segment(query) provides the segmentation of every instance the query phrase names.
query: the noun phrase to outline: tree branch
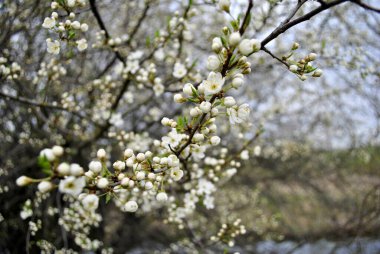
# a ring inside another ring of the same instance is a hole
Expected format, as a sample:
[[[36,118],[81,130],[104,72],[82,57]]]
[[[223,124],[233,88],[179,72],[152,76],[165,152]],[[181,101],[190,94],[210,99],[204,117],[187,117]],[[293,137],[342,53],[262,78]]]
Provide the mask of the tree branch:
[[[265,47],[262,47],[262,50],[267,53],[273,58],[277,60],[283,64],[288,68],[289,68],[289,64],[284,61],[275,55]]]
[[[6,99],[6,100],[10,100],[15,101],[19,103],[25,104],[42,108],[48,108],[56,110],[63,111],[70,113],[82,119],[84,119],[91,122],[96,125],[99,126],[99,124],[89,119],[85,116],[81,115],[79,112],[71,111],[68,109],[61,106],[44,103],[34,101],[26,98],[15,96],[14,96],[0,92],[0,97],[2,97]]]
[[[265,46],[267,44],[289,29],[292,27],[310,19],[316,15],[326,10],[335,6],[343,3],[348,1],[350,0],[337,0],[327,3],[326,3],[315,9],[300,17],[295,19],[292,21],[290,21],[293,16],[294,16],[296,12],[300,7],[300,3],[298,4],[296,8],[285,21],[287,21],[288,22],[283,23],[279,26],[269,35],[261,42],[261,48],[262,50]]]
[[[357,0],[351,0],[351,2],[360,6],[365,9],[372,11],[373,11],[380,14],[380,8],[378,8],[374,7],[362,2],[363,1]]]
[[[105,35],[106,39],[112,38],[111,37],[100,15],[96,6],[96,0],[90,0],[90,6],[91,10],[95,17],[100,28],[105,32]],[[118,59],[124,63],[125,63],[125,61],[124,59],[118,51],[114,51],[115,54]]]

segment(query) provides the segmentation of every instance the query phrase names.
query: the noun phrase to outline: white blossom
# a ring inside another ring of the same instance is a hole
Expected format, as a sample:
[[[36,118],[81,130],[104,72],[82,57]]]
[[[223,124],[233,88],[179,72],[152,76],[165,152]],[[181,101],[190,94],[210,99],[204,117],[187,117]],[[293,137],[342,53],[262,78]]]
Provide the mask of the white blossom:
[[[93,211],[97,209],[99,204],[99,199],[97,195],[93,194],[88,194],[82,199],[82,203],[85,209]]]
[[[215,73],[216,72],[210,72],[210,73],[207,80],[203,81],[205,91],[203,92],[207,95],[212,95],[217,93],[220,92],[224,84],[225,80],[219,72]]]
[[[243,120],[243,121],[248,120],[250,112],[250,109],[248,104],[243,104],[239,106],[238,111],[238,117]]]
[[[179,79],[184,77],[187,73],[187,71],[186,67],[182,64],[178,62],[176,64],[175,62],[173,74],[174,77]]]
[[[59,186],[59,191],[63,193],[69,194],[73,196],[78,196],[82,191],[86,183],[85,184],[85,179],[86,178],[82,177],[77,178],[73,176],[69,176],[64,179],[60,181]]]
[[[47,46],[47,52],[55,55],[58,55],[60,51],[60,42],[56,40],[52,41],[49,39],[46,40]]]
[[[42,25],[44,28],[49,29],[53,28],[56,24],[56,23],[55,19],[47,17],[44,20],[44,21]]]
[[[223,11],[229,12],[230,10],[230,0],[219,0],[219,8]]]
[[[79,51],[85,51],[83,50],[87,49],[88,46],[87,41],[86,39],[81,39],[76,41],[77,47]]]
[[[170,175],[171,177],[174,181],[178,181],[183,177],[184,173],[181,169],[177,168],[175,168],[171,170]]]

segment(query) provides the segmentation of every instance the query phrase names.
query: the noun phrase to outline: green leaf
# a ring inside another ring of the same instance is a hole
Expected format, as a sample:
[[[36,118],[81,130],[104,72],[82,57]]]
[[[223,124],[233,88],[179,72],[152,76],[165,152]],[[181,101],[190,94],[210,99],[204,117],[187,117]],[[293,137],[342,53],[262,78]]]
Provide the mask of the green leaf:
[[[251,13],[249,13],[246,20],[245,21],[244,25],[243,23],[243,28],[244,30],[248,27],[251,20]]]
[[[69,40],[74,38],[76,34],[74,30],[69,30],[68,34],[68,38]]]
[[[237,20],[234,20],[230,22],[231,26],[235,32],[236,31],[239,29],[239,25]]]
[[[38,165],[42,170],[45,174],[51,175],[52,173],[51,165],[49,161],[47,160],[46,156],[39,156],[38,159]]]
[[[108,204],[112,197],[112,194],[111,193],[107,193],[106,198],[106,204]]]
[[[198,92],[193,86],[192,89],[192,96],[196,98],[200,97],[199,96]]]
[[[198,103],[199,102],[198,98],[188,98],[188,101],[195,103]]]
[[[221,38],[220,36],[223,46],[226,47],[228,46],[226,39],[222,36]]]
[[[323,50],[326,46],[326,40],[322,40],[321,50],[322,49]]]
[[[65,4],[64,0],[56,0],[57,3],[59,3],[59,5],[64,6]]]
[[[195,59],[192,64],[191,63],[190,69],[193,69],[196,65],[198,61],[198,59]]]
[[[179,118],[178,116],[177,123],[177,129],[180,130],[184,129],[185,125],[185,121],[184,117],[180,116]]]
[[[308,66],[305,71],[307,73],[309,73],[314,71],[318,68],[316,67]]]
[[[151,42],[151,40],[149,36],[146,38],[146,45],[149,49]]]
[[[105,177],[109,177],[107,176],[111,175],[111,173],[108,169],[105,163],[101,163],[103,164],[102,172],[102,176]]]
[[[155,31],[155,36],[156,38],[160,37],[160,31],[158,30]]]
[[[220,100],[216,102],[213,104],[213,108],[214,107],[221,105],[222,102]]]

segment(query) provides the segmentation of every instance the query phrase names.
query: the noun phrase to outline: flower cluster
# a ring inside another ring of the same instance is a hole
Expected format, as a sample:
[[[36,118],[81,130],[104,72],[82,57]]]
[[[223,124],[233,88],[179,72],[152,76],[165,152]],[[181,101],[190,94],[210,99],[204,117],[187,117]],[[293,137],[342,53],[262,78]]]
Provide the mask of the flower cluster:
[[[218,242],[222,242],[226,244],[228,244],[229,247],[233,247],[235,245],[235,241],[234,240],[237,236],[242,235],[246,233],[245,225],[241,225],[241,219],[237,219],[232,223],[227,223],[223,224],[216,236],[211,236],[211,241]]]
[[[312,74],[312,77],[321,77],[323,73],[324,72],[320,69],[316,68],[312,66],[312,62],[317,59],[317,54],[315,53],[311,53],[309,54],[305,57],[297,61],[292,60],[290,59],[293,54],[292,52],[289,56],[285,56],[284,55],[283,60],[288,62],[290,64],[289,66],[289,70],[294,73],[303,81],[307,79],[307,75],[305,74]],[[298,43],[294,43],[292,47],[292,51],[293,51],[299,48],[299,44]]]
[[[199,204],[210,210],[215,207],[214,196],[219,186],[232,177],[241,165],[237,158],[230,157],[227,148],[216,149],[223,142],[218,133],[217,121],[223,120],[220,116],[228,116],[230,124],[246,124],[250,122],[250,107],[247,103],[239,104],[230,92],[243,86],[245,82],[245,76],[251,72],[251,66],[247,57],[262,48],[258,39],[244,38],[244,27],[248,25],[245,18],[242,24],[239,19],[233,21],[231,27],[224,27],[219,36],[213,38],[211,48],[214,53],[208,57],[206,66],[210,73],[203,76],[192,70],[194,65],[187,60],[171,61],[170,82],[181,84],[181,90],[172,97],[176,103],[183,105],[182,115],[176,119],[165,115],[160,122],[164,127],[168,127],[169,131],[159,139],[152,139],[147,135],[123,131],[124,122],[122,113],[114,112],[113,95],[120,85],[126,87],[130,81],[136,85],[131,89],[149,88],[153,90],[156,96],[160,96],[167,90],[164,86],[167,81],[157,75],[159,66],[152,62],[145,62],[145,52],[138,49],[130,53],[117,66],[113,74],[96,79],[88,85],[88,90],[102,97],[94,102],[93,112],[89,112],[93,121],[111,126],[108,137],[117,139],[120,147],[126,148],[119,158],[112,161],[111,154],[104,149],[99,149],[89,164],[85,166],[64,161],[64,150],[60,145],[40,151],[39,164],[46,174],[47,178],[35,179],[24,176],[17,178],[17,185],[22,186],[37,182],[38,193],[47,193],[57,189],[71,205],[64,209],[59,222],[66,230],[75,233],[75,242],[84,249],[98,249],[102,242],[88,238],[90,227],[98,225],[101,219],[96,212],[99,206],[101,197],[105,197],[106,203],[112,200],[123,212],[142,212],[166,206],[168,214],[166,222],[175,223],[180,228],[185,228],[184,219],[194,213]],[[191,40],[191,26],[186,22],[187,11],[182,18],[177,12],[170,20],[166,31],[160,31],[153,42],[151,54],[159,59],[165,45],[172,35],[181,33],[184,39]],[[75,15],[70,12],[66,21],[58,22],[59,15],[55,12],[45,20],[43,26],[58,33],[61,41],[76,38],[76,30],[86,31],[89,27],[74,20]],[[124,43],[128,44],[129,38],[112,38],[103,31],[98,34],[97,47],[110,46],[114,51]],[[60,98],[64,109],[79,110],[80,106],[76,101],[74,93],[63,93]],[[220,239],[234,238],[245,229],[241,226],[239,231],[232,226],[220,234]],[[47,76],[51,68],[53,76],[64,73],[64,68],[42,65],[41,76]],[[61,42],[48,39],[48,51],[58,55]],[[73,6],[66,1],[62,7],[61,3],[53,2],[52,9],[62,8],[69,11],[79,3],[75,1]],[[130,104],[135,100],[134,95],[127,92],[120,99],[121,103]],[[219,4],[222,10],[229,12],[229,2]],[[82,50],[87,47],[87,43],[77,41],[78,50]],[[246,150],[239,155],[242,160],[248,159],[249,155]],[[177,190],[181,190],[183,195],[172,195]],[[157,120],[160,113],[152,112]],[[240,226],[237,221],[233,226]]]
[[[7,58],[3,57],[0,57],[0,79],[18,79],[23,72],[20,65],[18,63],[14,62],[10,62]]]
[[[59,38],[58,40],[53,40],[49,37],[46,41],[47,47],[47,52],[56,55],[60,54],[61,45],[61,41],[66,41],[68,45],[75,46],[80,51],[84,51],[88,46],[87,40],[84,38],[78,39],[78,32],[86,32],[88,29],[88,25],[85,23],[81,23],[76,20],[74,20],[76,16],[73,10],[78,7],[83,7],[86,5],[86,1],[82,0],[69,0],[65,1],[53,1],[50,8],[57,11],[52,12],[51,17],[46,17],[43,22],[42,27],[46,29],[50,30],[58,34]],[[67,16],[67,19],[60,21],[60,18],[63,16]],[[62,15],[66,12],[69,15]],[[58,12],[62,12],[61,16]]]

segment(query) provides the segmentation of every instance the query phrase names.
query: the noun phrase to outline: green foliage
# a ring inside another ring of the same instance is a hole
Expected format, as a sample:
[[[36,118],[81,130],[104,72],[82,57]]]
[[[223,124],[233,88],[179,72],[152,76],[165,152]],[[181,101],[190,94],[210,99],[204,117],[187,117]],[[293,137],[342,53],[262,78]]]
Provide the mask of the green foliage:
[[[188,123],[188,121],[186,117],[181,116],[177,118],[177,128],[176,126],[177,131],[181,131],[181,130],[185,129]]]
[[[42,170],[42,172],[46,173],[44,174],[52,175],[51,163],[47,160],[46,156],[39,156],[38,159],[38,165]]]

